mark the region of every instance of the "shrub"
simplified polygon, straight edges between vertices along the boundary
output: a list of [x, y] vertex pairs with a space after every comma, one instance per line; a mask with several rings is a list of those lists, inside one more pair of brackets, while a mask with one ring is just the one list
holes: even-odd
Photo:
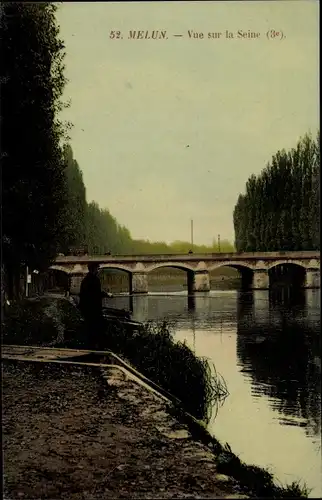
[[227, 389], [223, 381], [210, 366], [207, 359], [196, 357], [192, 350], [184, 343], [176, 341], [166, 322], [158, 323], [150, 322], [133, 332], [123, 328], [108, 327], [106, 332], [105, 347], [124, 357], [143, 374], [181, 401], [185, 410], [199, 419], [209, 421], [214, 403], [227, 395]]
[[18, 303], [14, 303], [8, 309], [2, 324], [2, 342], [8, 344], [47, 346], [65, 346], [67, 338], [81, 337], [82, 328], [81, 318], [76, 308], [71, 305], [67, 300], [61, 299], [53, 299], [44, 297], [32, 300], [24, 300]]

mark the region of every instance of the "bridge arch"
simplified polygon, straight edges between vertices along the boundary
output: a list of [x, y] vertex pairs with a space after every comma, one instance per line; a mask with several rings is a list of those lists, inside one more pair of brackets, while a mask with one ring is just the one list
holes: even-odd
[[131, 291], [132, 283], [132, 269], [125, 265], [111, 263], [113, 264], [102, 264], [99, 266], [98, 275], [100, 278], [102, 289], [114, 293], [126, 293]]
[[112, 270], [123, 271], [131, 274], [133, 271], [133, 269], [125, 265], [121, 264], [116, 264], [110, 263], [112, 264], [107, 263], [109, 264], [100, 264], [99, 267], [99, 271], [101, 271], [105, 269], [108, 270]]
[[181, 262], [173, 262], [169, 261], [171, 262], [166, 262], [162, 263], [162, 262], [146, 267], [145, 272], [149, 273], [158, 269], [163, 268], [172, 268], [177, 269], [188, 272], [197, 270], [196, 269], [196, 268], [188, 264]]
[[307, 268], [306, 264], [303, 262], [299, 260], [291, 260], [293, 261], [285, 260], [277, 260], [279, 261], [275, 261], [267, 266], [268, 271], [269, 270], [277, 266], [284, 265], [291, 265], [298, 266], [306, 270]]
[[43, 276], [43, 284], [44, 290], [57, 292], [64, 293], [69, 289], [69, 284], [70, 274], [69, 270], [62, 266], [56, 265], [52, 265]]
[[305, 285], [306, 279], [307, 270], [306, 266], [303, 262], [299, 261], [289, 261], [285, 260], [283, 261], [277, 261], [270, 265], [268, 268], [270, 287], [274, 287], [280, 284], [289, 286], [296, 285], [301, 288]]
[[208, 271], [210, 272], [221, 267], [231, 267], [241, 272], [246, 270], [254, 271], [256, 266], [248, 263], [241, 263], [237, 261], [231, 261], [227, 262], [223, 261], [222, 262], [217, 262], [213, 264], [208, 267]]
[[154, 292], [177, 292], [186, 290], [191, 293], [193, 286], [193, 274], [196, 268], [188, 264], [172, 261], [174, 262], [157, 263], [151, 265], [145, 269], [148, 289]]
[[55, 265], [57, 264], [50, 266], [48, 271], [57, 271], [62, 272], [68, 275], [71, 273], [71, 270], [65, 266]]
[[241, 279], [241, 289], [249, 289], [252, 285], [255, 266], [247, 263], [241, 263], [237, 261], [233, 261], [229, 262], [222, 261], [222, 262], [215, 263], [209, 266], [208, 270], [210, 273], [221, 268], [229, 268], [238, 271], [239, 275]]

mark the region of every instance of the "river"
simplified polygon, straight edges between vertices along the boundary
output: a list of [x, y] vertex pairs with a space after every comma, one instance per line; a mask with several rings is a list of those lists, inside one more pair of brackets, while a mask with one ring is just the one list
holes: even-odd
[[228, 442], [235, 453], [245, 462], [268, 468], [281, 483], [303, 480], [311, 490], [310, 497], [322, 497], [321, 476], [321, 364], [320, 341], [320, 290], [309, 290], [296, 293], [281, 289], [274, 292], [258, 291], [243, 293], [236, 290], [214, 290], [207, 294], [199, 294], [188, 300], [187, 293], [181, 286], [172, 285], [164, 288], [162, 293], [155, 291], [146, 296], [137, 296], [132, 299], [125, 295], [119, 295], [108, 302], [113, 307], [132, 308], [134, 318], [141, 321], [154, 320], [168, 320], [172, 326], [176, 339], [186, 341], [198, 356], [206, 356], [225, 379], [229, 393], [223, 404], [214, 410], [208, 429], [223, 443]]

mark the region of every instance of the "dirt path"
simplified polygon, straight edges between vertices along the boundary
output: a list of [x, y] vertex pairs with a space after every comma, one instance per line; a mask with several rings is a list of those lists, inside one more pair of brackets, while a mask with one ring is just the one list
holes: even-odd
[[3, 361], [3, 425], [4, 481], [6, 499], [52, 499], [89, 500], [111, 498], [228, 498], [238, 497], [236, 484], [225, 476], [217, 474], [214, 458], [204, 446], [192, 440], [187, 430], [165, 412], [165, 403], [134, 382], [129, 380], [116, 368], [103, 371], [92, 367], [30, 362]]

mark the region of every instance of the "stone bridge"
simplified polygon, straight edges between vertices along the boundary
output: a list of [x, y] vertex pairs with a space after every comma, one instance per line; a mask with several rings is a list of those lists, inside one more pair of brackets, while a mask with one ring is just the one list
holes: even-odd
[[187, 277], [188, 293], [210, 291], [210, 272], [223, 266], [228, 266], [236, 269], [240, 272], [244, 286], [255, 289], [268, 289], [270, 285], [270, 279], [276, 270], [281, 267], [296, 270], [301, 277], [300, 286], [307, 288], [320, 288], [320, 253], [315, 251], [305, 251], [301, 252], [274, 252], [252, 253], [176, 254], [124, 256], [120, 255], [114, 256], [109, 255], [59, 256], [50, 269], [64, 272], [70, 275], [70, 293], [78, 293], [81, 281], [88, 270], [87, 266], [91, 261], [99, 264], [100, 269], [112, 269], [126, 271], [130, 277], [130, 293], [137, 294], [148, 293], [148, 274], [153, 271], [165, 267], [171, 267], [186, 271]]

